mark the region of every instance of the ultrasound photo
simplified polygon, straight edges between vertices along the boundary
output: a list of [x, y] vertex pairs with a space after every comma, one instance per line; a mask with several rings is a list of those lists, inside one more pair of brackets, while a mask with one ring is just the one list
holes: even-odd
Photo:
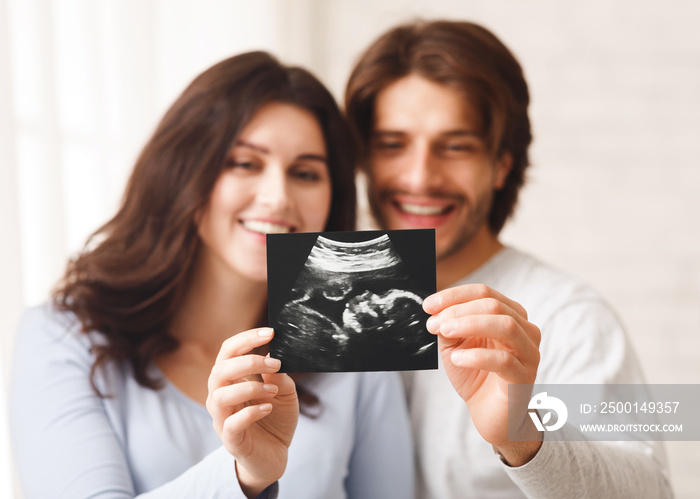
[[428, 316], [422, 309], [422, 299], [435, 292], [435, 242], [433, 229], [415, 230], [280, 234], [267, 234], [268, 282], [268, 308], [269, 324], [276, 331], [270, 346], [271, 356], [282, 360], [281, 372], [385, 371], [437, 369], [437, 339], [424, 327]]

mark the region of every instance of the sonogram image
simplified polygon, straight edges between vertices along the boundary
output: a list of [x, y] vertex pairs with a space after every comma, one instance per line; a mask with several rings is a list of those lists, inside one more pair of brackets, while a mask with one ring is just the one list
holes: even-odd
[[[422, 300], [434, 291], [434, 230], [413, 230], [409, 231], [370, 231], [360, 232], [268, 235], [268, 288], [271, 299], [268, 309], [270, 324], [276, 331], [270, 346], [271, 356], [281, 359], [283, 372], [354, 371], [381, 371], [431, 369], [437, 367], [437, 338], [426, 331], [425, 324], [428, 316], [422, 309]], [[403, 253], [420, 250], [428, 255], [411, 254], [411, 264], [419, 264], [420, 283], [413, 279], [408, 265], [395, 246], [399, 244], [408, 244]], [[303, 254], [307, 255], [301, 266], [294, 265], [294, 254], [300, 263]], [[286, 272], [296, 273], [280, 280], [275, 277]], [[422, 244], [409, 244], [417, 238], [423, 238]]]

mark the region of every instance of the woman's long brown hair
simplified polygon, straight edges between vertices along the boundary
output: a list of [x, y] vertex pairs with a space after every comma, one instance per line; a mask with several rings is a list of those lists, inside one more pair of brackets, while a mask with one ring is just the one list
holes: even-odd
[[347, 125], [332, 95], [312, 74], [300, 68], [285, 66], [265, 52], [251, 52], [229, 58], [206, 70], [193, 81], [168, 110], [137, 160], [116, 215], [91, 235], [82, 251], [68, 263], [65, 274], [52, 295], [56, 309], [74, 314], [84, 333], [97, 332], [106, 340], [92, 346], [95, 357], [90, 379], [93, 384], [96, 369], [108, 362], [129, 363], [139, 384], [156, 390], [161, 384], [148, 369], [155, 357], [176, 349], [179, 343], [167, 332], [175, 311], [181, 306], [200, 244], [194, 215], [205, 206], [230, 149], [243, 128], [263, 105], [272, 101], [293, 104], [309, 111], [317, 118], [325, 138], [332, 189], [332, 205], [325, 231], [352, 230], [355, 223], [354, 145]]

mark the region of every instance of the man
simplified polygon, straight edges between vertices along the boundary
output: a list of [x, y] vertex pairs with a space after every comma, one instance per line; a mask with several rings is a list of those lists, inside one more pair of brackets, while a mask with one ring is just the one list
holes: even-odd
[[515, 206], [524, 179], [531, 136], [528, 114], [529, 92], [520, 67], [510, 51], [488, 30], [468, 22], [417, 22], [390, 30], [369, 47], [352, 72], [346, 91], [346, 112], [361, 141], [363, 166], [367, 174], [370, 205], [378, 224], [388, 229], [436, 228], [438, 293], [425, 300], [424, 308], [431, 316], [426, 327], [439, 338], [441, 369], [408, 374], [407, 387], [416, 443], [419, 497], [663, 497], [671, 495], [662, 448], [652, 442], [571, 442], [573, 427], [541, 435], [529, 418], [526, 398], [511, 402], [521, 442], [508, 440], [508, 385], [542, 383], [643, 383], [642, 374], [622, 327], [611, 308], [587, 286], [500, 242], [498, 235]]

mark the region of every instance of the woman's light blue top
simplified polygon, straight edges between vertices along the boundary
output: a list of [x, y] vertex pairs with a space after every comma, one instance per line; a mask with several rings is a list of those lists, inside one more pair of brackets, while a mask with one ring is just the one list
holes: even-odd
[[[25, 311], [18, 328], [10, 390], [10, 421], [15, 463], [25, 498], [125, 498], [138, 497], [197, 498], [244, 497], [237, 482], [233, 458], [223, 447], [212, 426], [212, 420], [205, 407], [182, 393], [166, 380], [163, 390], [146, 389], [136, 382], [128, 365], [110, 365], [96, 373], [96, 385], [106, 398], [99, 397], [90, 386], [91, 345], [102, 340], [99, 334], [81, 334], [73, 317], [44, 305]], [[397, 373], [336, 373], [310, 375], [303, 384], [320, 399], [321, 411], [317, 418], [301, 416], [290, 450], [287, 469], [279, 484], [279, 498], [391, 498], [404, 499], [413, 497], [413, 458], [409, 424], [402, 387]]]

